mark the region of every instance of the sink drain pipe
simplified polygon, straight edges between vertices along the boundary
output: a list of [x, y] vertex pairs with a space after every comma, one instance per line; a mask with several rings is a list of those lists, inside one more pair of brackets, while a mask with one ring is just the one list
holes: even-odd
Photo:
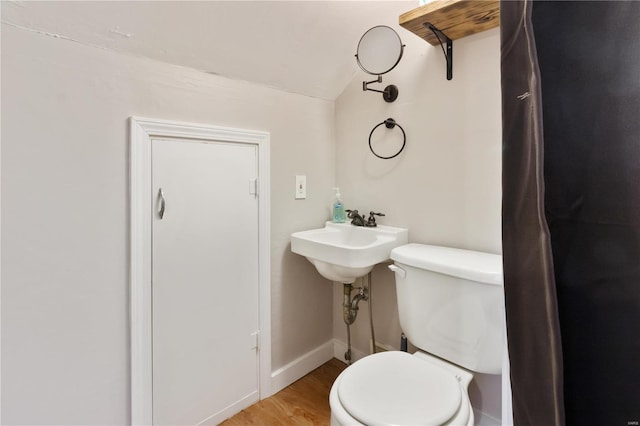
[[[350, 326], [354, 323], [359, 309], [358, 305], [362, 300], [369, 301], [369, 315], [371, 331], [371, 335], [373, 344], [373, 352], [375, 352], [375, 342], [371, 304], [370, 294], [371, 282], [371, 272], [368, 273], [368, 287], [363, 286], [354, 288], [351, 283], [343, 283], [343, 319], [347, 328], [347, 350], [343, 356], [350, 366], [352, 363], [351, 338]], [[357, 290], [358, 292], [352, 299], [351, 294], [353, 290]]]

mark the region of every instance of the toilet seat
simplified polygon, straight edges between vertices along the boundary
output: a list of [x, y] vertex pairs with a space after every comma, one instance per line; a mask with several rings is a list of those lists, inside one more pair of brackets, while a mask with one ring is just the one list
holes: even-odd
[[394, 425], [405, 424], [417, 425], [421, 424], [438, 425], [446, 424], [455, 417], [459, 421], [458, 413], [468, 411], [463, 405], [468, 404], [468, 398], [463, 393], [460, 382], [453, 373], [436, 364], [404, 352], [389, 351], [366, 357], [352, 365], [341, 374], [340, 380], [336, 381], [337, 389], [337, 397], [341, 405], [351, 417], [364, 424]]

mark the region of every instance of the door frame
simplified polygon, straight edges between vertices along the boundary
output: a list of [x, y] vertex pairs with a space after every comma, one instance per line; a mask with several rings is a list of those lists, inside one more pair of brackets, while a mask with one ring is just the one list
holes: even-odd
[[135, 117], [129, 118], [130, 157], [129, 183], [130, 213], [130, 334], [131, 356], [130, 360], [131, 388], [131, 425], [152, 425], [153, 420], [152, 375], [152, 223], [153, 202], [152, 197], [151, 150], [152, 138], [168, 138], [187, 141], [198, 140], [256, 145], [258, 154], [258, 254], [259, 258], [258, 369], [258, 388], [260, 400], [270, 396], [271, 387], [270, 242], [270, 221], [269, 144], [270, 134], [266, 132]]

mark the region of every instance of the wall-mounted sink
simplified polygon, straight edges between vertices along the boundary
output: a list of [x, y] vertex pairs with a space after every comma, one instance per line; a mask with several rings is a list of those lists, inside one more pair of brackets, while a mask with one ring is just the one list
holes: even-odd
[[354, 226], [349, 223], [337, 223], [327, 222], [324, 228], [298, 232], [291, 234], [291, 248], [292, 252], [305, 256], [316, 268], [321, 275], [330, 280], [342, 283], [352, 283], [359, 277], [366, 275], [376, 264], [388, 260], [391, 250], [396, 247], [408, 243], [408, 229], [381, 225], [372, 228]]

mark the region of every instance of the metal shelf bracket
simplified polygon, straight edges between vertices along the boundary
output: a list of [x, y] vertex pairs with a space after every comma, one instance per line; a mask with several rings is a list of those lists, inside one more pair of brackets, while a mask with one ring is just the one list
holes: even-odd
[[[446, 61], [446, 74], [447, 80], [452, 80], [453, 53], [453, 41], [448, 37], [440, 30], [429, 22], [422, 23], [427, 28], [432, 31], [439, 41], [445, 57]], [[446, 51], [444, 45], [446, 43]]]

